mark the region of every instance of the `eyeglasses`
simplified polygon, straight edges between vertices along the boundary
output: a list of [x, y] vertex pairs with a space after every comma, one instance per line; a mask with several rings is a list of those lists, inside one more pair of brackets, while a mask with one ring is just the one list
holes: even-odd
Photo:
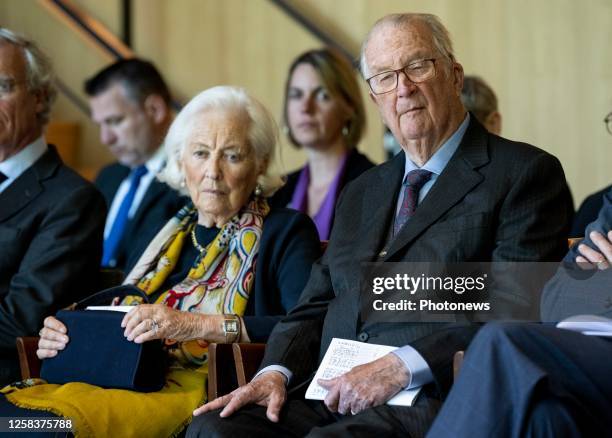
[[606, 128], [608, 132], [608, 133], [612, 135], [612, 112], [610, 112], [604, 119], [604, 123], [606, 124]]
[[437, 58], [431, 58], [413, 62], [397, 70], [386, 71], [375, 75], [366, 80], [373, 94], [382, 94], [390, 92], [397, 88], [400, 72], [404, 72], [408, 79], [414, 84], [422, 83], [434, 77], [436, 73], [435, 62]]

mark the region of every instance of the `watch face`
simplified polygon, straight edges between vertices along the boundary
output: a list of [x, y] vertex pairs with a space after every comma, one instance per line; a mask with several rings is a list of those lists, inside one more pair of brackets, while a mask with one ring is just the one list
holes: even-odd
[[237, 333], [238, 331], [238, 321], [234, 320], [225, 320], [225, 324], [224, 327], [226, 332], [229, 333]]

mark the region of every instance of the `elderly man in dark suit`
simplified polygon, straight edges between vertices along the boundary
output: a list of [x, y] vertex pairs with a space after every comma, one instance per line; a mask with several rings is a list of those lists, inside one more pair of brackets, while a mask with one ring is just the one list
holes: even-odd
[[[337, 205], [334, 229], [325, 256], [314, 265], [309, 281], [296, 308], [278, 324], [269, 339], [261, 370], [249, 384], [198, 409], [187, 436], [254, 436], [274, 433], [293, 436], [386, 435], [421, 436], [428, 429], [451, 382], [453, 352], [466, 347], [477, 328], [471, 324], [381, 323], [360, 315], [359, 280], [363, 262], [391, 262], [530, 261], [559, 260], [563, 255], [571, 208], [569, 193], [560, 163], [552, 156], [532, 146], [511, 141], [489, 134], [463, 107], [460, 98], [464, 70], [454, 57], [448, 32], [435, 16], [424, 14], [396, 14], [379, 19], [362, 46], [361, 70], [370, 87], [370, 96], [405, 152], [365, 173], [347, 186]], [[307, 383], [333, 337], [401, 347], [393, 352], [331, 380], [319, 381], [328, 391], [324, 403], [299, 398], [299, 388]], [[424, 387], [412, 408], [384, 404], [398, 392], [412, 387]]]
[[172, 120], [172, 113], [170, 93], [158, 70], [149, 62], [137, 58], [119, 61], [103, 69], [85, 83], [85, 91], [90, 97], [91, 118], [99, 125], [101, 141], [108, 146], [119, 161], [104, 168], [97, 177], [95, 183], [105, 197], [109, 211], [104, 232], [104, 248], [101, 265], [129, 272], [146, 246], [166, 223], [184, 205], [185, 199], [154, 177], [166, 163], [160, 146]]
[[94, 187], [65, 166], [53, 146], [47, 145], [42, 131], [48, 121], [51, 104], [55, 96], [51, 66], [48, 59], [33, 42], [6, 29], [0, 28], [0, 386], [19, 379], [19, 372], [15, 342], [16, 337], [36, 334], [46, 316], [86, 295], [93, 290], [100, 259], [105, 210], [103, 198]]

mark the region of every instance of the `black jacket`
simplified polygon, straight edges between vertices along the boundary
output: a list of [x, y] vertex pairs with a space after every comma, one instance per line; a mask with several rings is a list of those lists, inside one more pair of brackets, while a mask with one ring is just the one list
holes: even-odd
[[95, 280], [98, 272], [102, 247], [102, 238], [106, 209], [103, 198], [96, 188], [63, 164], [54, 147], [50, 146], [47, 152], [0, 194], [0, 360], [4, 359], [17, 361], [15, 337], [36, 335], [42, 326], [43, 319], [61, 308], [90, 294], [96, 287]]
[[[129, 272], [140, 256], [142, 248], [135, 245], [135, 241], [150, 241], [170, 218], [174, 216], [187, 201], [187, 197], [183, 197], [164, 183], [154, 179], [151, 183], [136, 212], [133, 217], [128, 223], [123, 240], [120, 245], [117, 252], [117, 269], [123, 270], [125, 273]], [[104, 196], [108, 210], [111, 205], [121, 183], [128, 175], [130, 171], [128, 167], [115, 163], [102, 169], [95, 180], [95, 184]]]
[[311, 276], [295, 309], [275, 326], [267, 345], [262, 367], [274, 364], [283, 365], [293, 372], [292, 386], [307, 381], [334, 337], [395, 346], [412, 345], [428, 363], [440, 392], [447, 391], [452, 380], [452, 358], [456, 350], [464, 350], [478, 327], [468, 323], [382, 323], [361, 313], [360, 282], [365, 262], [554, 261], [561, 259], [566, 250], [566, 240], [572, 208], [569, 192], [561, 165], [555, 157], [535, 147], [491, 135], [473, 118], [458, 149], [410, 220], [392, 240], [388, 239], [405, 168], [405, 154], [401, 153], [391, 160], [367, 171], [346, 187], [337, 203], [335, 221], [328, 247], [323, 257], [313, 265]]

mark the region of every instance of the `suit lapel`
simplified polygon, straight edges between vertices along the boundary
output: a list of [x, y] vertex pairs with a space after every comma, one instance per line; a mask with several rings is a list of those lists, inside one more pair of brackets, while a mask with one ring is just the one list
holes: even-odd
[[49, 150], [42, 155], [37, 162], [36, 162], [16, 179], [4, 192], [0, 194], [0, 204], [2, 204], [2, 209], [0, 209], [0, 222], [4, 221], [24, 208], [34, 200], [43, 190], [42, 181], [50, 177], [62, 162], [52, 146], [49, 146]]
[[368, 253], [366, 257], [367, 260], [375, 260], [378, 250], [383, 247], [387, 239], [394, 215], [397, 198], [401, 185], [405, 167], [405, 154], [401, 152], [388, 162], [384, 163], [377, 167], [378, 179], [376, 183], [371, 185], [364, 195], [364, 200], [361, 214], [368, 212], [373, 212], [368, 221], [365, 221], [363, 247]]
[[130, 221], [133, 224], [139, 223], [143, 215], [150, 210], [152, 204], [158, 200], [167, 188], [164, 183], [159, 182], [155, 177], [147, 189], [147, 190], [134, 216]]
[[384, 260], [391, 258], [397, 252], [411, 243], [429, 227], [435, 223], [438, 219], [454, 206], [479, 184], [485, 179], [476, 169], [489, 161], [487, 149], [487, 134], [481, 126], [476, 124], [472, 120], [458, 149], [421, 204], [417, 209], [414, 215], [393, 240]]

